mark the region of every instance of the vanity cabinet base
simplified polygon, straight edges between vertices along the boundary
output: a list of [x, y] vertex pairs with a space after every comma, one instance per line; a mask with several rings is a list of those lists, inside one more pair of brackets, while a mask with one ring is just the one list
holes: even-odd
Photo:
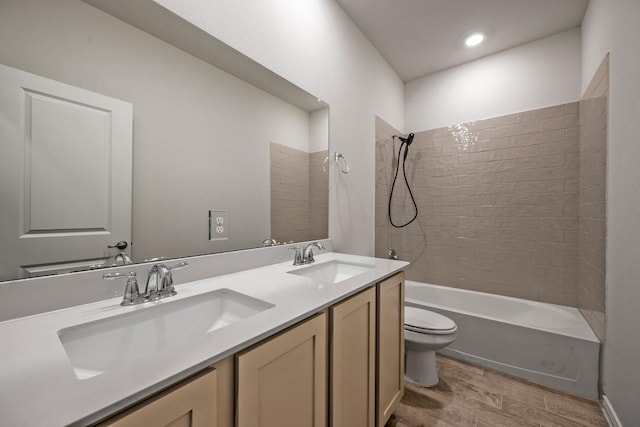
[[322, 313], [238, 355], [236, 360], [237, 372], [237, 398], [236, 405], [237, 427], [326, 427], [327, 406], [327, 314]]
[[378, 324], [377, 404], [378, 416], [377, 427], [383, 427], [397, 408], [404, 393], [404, 273], [399, 273], [377, 284]]
[[331, 308], [331, 373], [330, 418], [332, 427], [374, 426], [375, 422], [375, 394], [376, 330], [376, 290], [372, 287], [349, 299], [336, 305]]
[[222, 361], [200, 373], [103, 422], [99, 426], [127, 427], [142, 426], [199, 427], [339, 427], [383, 427], [397, 407], [404, 392], [404, 273], [399, 273], [289, 328], [282, 332]]

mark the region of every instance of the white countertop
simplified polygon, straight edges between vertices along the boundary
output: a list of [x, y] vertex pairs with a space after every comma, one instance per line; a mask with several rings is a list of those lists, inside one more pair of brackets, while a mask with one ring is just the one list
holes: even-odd
[[[322, 283], [287, 272], [301, 267], [293, 267], [290, 261], [212, 278], [176, 285], [178, 295], [163, 300], [130, 307], [121, 307], [121, 297], [7, 321], [0, 323], [0, 341], [2, 345], [0, 364], [0, 426], [41, 426], [83, 425], [97, 421], [176, 382], [289, 326], [405, 268], [406, 262], [335, 253], [316, 255], [316, 264], [336, 260], [371, 265], [370, 270], [336, 284]], [[163, 304], [221, 288], [230, 289], [272, 303], [274, 307], [179, 345], [170, 347], [147, 358], [87, 379], [78, 379], [57, 334], [61, 329], [146, 308], [152, 305]]]

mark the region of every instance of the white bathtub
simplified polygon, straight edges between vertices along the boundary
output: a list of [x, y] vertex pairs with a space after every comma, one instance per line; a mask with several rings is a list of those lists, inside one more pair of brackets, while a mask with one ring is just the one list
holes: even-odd
[[598, 399], [599, 352], [600, 342], [576, 308], [537, 302], [502, 296], [410, 281], [406, 281], [405, 305], [422, 307], [449, 317], [458, 325], [458, 339], [440, 353], [491, 368], [541, 384], [546, 385], [591, 399]]

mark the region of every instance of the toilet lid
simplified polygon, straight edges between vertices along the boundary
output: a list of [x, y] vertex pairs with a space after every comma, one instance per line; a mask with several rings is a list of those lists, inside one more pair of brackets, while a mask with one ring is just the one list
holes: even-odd
[[457, 329], [455, 322], [448, 318], [437, 313], [414, 307], [410, 307], [406, 306], [404, 310], [405, 317], [404, 322], [406, 329], [414, 332], [436, 334], [447, 334], [455, 332]]

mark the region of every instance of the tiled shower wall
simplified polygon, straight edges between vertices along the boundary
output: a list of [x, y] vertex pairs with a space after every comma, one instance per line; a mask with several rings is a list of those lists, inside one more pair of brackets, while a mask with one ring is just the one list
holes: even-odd
[[[378, 118], [376, 125], [376, 256], [386, 257], [389, 248], [395, 248], [403, 259], [411, 261], [408, 279], [573, 306], [578, 304], [578, 216], [579, 192], [579, 103], [571, 103], [556, 106], [416, 133], [407, 162], [408, 178], [419, 208], [419, 219], [401, 230], [390, 227], [387, 215], [387, 205], [399, 142], [391, 137], [398, 132]], [[411, 218], [414, 210], [400, 174], [392, 204], [393, 222], [400, 223]]]
[[606, 167], [607, 135], [607, 101], [609, 82], [609, 60], [608, 55], [596, 72], [580, 104], [580, 182], [579, 205], [579, 269], [578, 306], [598, 337], [603, 341], [605, 334], [605, 257], [606, 235]]
[[308, 240], [313, 240], [328, 238], [328, 196], [329, 192], [328, 169], [328, 164], [324, 163], [328, 155], [328, 151], [320, 151], [309, 154], [309, 230], [310, 234]]
[[276, 143], [270, 143], [271, 173], [271, 236], [264, 236], [275, 239], [279, 242], [300, 241], [323, 239], [328, 236], [328, 176], [323, 170], [322, 165], [329, 151], [322, 151], [311, 153], [295, 149]]

